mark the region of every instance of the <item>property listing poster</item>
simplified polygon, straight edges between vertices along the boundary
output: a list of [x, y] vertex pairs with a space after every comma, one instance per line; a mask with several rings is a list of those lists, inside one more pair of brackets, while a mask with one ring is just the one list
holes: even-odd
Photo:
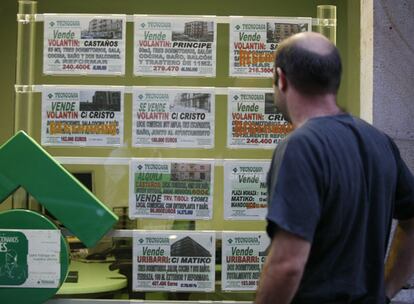
[[224, 218], [235, 220], [264, 220], [267, 212], [267, 188], [266, 181], [267, 173], [270, 167], [270, 162], [266, 161], [257, 162], [251, 161], [224, 161]]
[[44, 14], [44, 21], [43, 62], [43, 74], [79, 74], [102, 75], [123, 75], [125, 72], [125, 39], [126, 19], [126, 15], [102, 15], [96, 16], [92, 15], [48, 14]]
[[211, 219], [212, 215], [213, 189], [214, 187], [214, 161], [210, 160], [196, 161], [180, 160], [150, 160], [132, 159], [130, 167], [130, 201], [129, 206], [130, 218], [193, 219]]
[[123, 109], [124, 87], [87, 87], [81, 89], [73, 87], [43, 86], [42, 93], [42, 110], [41, 133], [41, 145], [71, 146], [119, 146], [123, 144], [124, 116]]
[[134, 88], [133, 95], [133, 147], [164, 147], [187, 148], [214, 148], [214, 119], [215, 93], [213, 88], [181, 89], [149, 88]]
[[152, 16], [134, 15], [134, 75], [152, 75], [167, 76], [171, 75], [182, 76], [201, 76], [214, 77], [216, 72], [216, 23], [214, 17], [184, 17], [166, 16], [162, 17]]
[[261, 271], [268, 253], [268, 248], [270, 244], [270, 240], [265, 232], [223, 232], [222, 237], [222, 270], [221, 274], [222, 290], [256, 290]]
[[273, 148], [289, 133], [293, 130], [292, 125], [288, 123], [274, 105], [274, 95], [271, 90], [255, 89], [229, 88], [228, 95], [227, 146], [231, 148]]
[[56, 230], [32, 230], [28, 229], [20, 230], [8, 230], [2, 229], [0, 232], [0, 287], [31, 288], [57, 288], [60, 284], [60, 271], [61, 267], [60, 262], [60, 231]]
[[252, 19], [244, 17], [232, 17], [230, 23], [230, 76], [237, 77], [272, 77], [273, 73], [274, 53], [277, 47], [282, 40], [294, 34], [312, 30], [312, 22], [311, 18], [287, 18], [283, 17], [265, 18], [256, 18]]
[[133, 240], [133, 290], [138, 291], [214, 291], [215, 277], [215, 232], [167, 231], [134, 231]]

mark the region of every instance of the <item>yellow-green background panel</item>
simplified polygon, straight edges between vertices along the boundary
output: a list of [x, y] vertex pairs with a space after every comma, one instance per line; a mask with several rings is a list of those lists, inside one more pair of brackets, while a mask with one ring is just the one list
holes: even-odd
[[[240, 15], [247, 16], [269, 16], [316, 17], [316, 6], [322, 4], [337, 5], [337, 44], [342, 56], [344, 68], [343, 80], [338, 98], [339, 104], [354, 114], [359, 115], [359, 1], [324, 1], [296, 0], [286, 1], [268, 0], [248, 1], [219, 1], [215, 0], [207, 2], [162, 0], [150, 2], [128, 0], [118, 1], [87, 0], [88, 2], [78, 0], [64, 1], [40, 0], [38, 4], [38, 13], [89, 13], [98, 14], [111, 13], [132, 15], [141, 14], [215, 15], [220, 16]], [[271, 79], [246, 79], [228, 77], [229, 67], [229, 24], [218, 24], [217, 43], [217, 74], [216, 78], [198, 77], [133, 77], [133, 23], [127, 22], [126, 43], [126, 73], [124, 77], [96, 76], [42, 76], [42, 68], [43, 22], [36, 22], [35, 84], [107, 85], [144, 86], [204, 86], [227, 87], [271, 87]], [[215, 145], [213, 149], [131, 148], [132, 94], [125, 94], [124, 146], [117, 148], [58, 147], [46, 147], [53, 156], [120, 157], [176, 158], [249, 159], [270, 159], [272, 151], [263, 149], [228, 149], [226, 145], [227, 129], [227, 95], [216, 95], [215, 118]], [[69, 165], [69, 170], [76, 172], [88, 170], [94, 172], [95, 193], [109, 207], [124, 206], [128, 205], [128, 166], [78, 165]], [[216, 166], [214, 197], [214, 215], [212, 221], [197, 221], [197, 229], [237, 229], [247, 225], [242, 221], [224, 221], [222, 204], [223, 198], [223, 166]], [[8, 74], [3, 70], [0, 77], [6, 81], [0, 83], [3, 87], [7, 84], [5, 97], [6, 101], [2, 104], [1, 123], [6, 126], [0, 130], [1, 139], [5, 140], [12, 132], [14, 114], [10, 105], [10, 88], [14, 74], [15, 65], [12, 59], [3, 63], [8, 66]], [[32, 121], [30, 133], [40, 143], [41, 117], [41, 95], [35, 92], [30, 115]], [[16, 29], [15, 19], [8, 15], [4, 18], [9, 24], [1, 29], [7, 41], [15, 41]], [[4, 12], [14, 13], [17, 7], [14, 1], [6, 0], [1, 12], [3, 17]], [[11, 42], [0, 52], [11, 54], [16, 50]], [[149, 228], [147, 223], [154, 220], [137, 220], [137, 228]], [[160, 227], [170, 228], [173, 221], [158, 220]], [[248, 229], [263, 228], [264, 222], [252, 222], [253, 226]], [[17, 119], [24, 114], [17, 112]]]
[[[257, 16], [305, 16], [316, 17], [316, 6], [322, 4], [337, 5], [337, 43], [343, 59], [344, 67], [343, 81], [338, 98], [340, 104], [354, 114], [359, 115], [359, 70], [360, 45], [359, 41], [360, 19], [360, 0], [319, 1], [303, 0], [292, 0], [288, 1], [274, 0], [240, 1], [231, 0], [227, 1], [214, 0], [206, 2], [182, 0], [178, 1], [165, 0], [153, 1], [142, 1], [126, 0], [122, 1], [94, 0], [83, 1], [77, 0], [67, 1], [39, 0], [38, 5], [38, 13], [92, 13], [101, 14], [106, 13], [135, 14], [161, 14], [214, 15], [225, 16], [234, 15]], [[165, 85], [218, 86], [222, 87], [231, 86], [239, 86], [270, 87], [270, 80], [235, 79], [227, 77], [228, 67], [228, 24], [219, 24], [218, 31], [217, 78], [153, 77], [132, 77], [132, 39], [132, 23], [128, 23], [127, 36], [126, 77], [50, 76], [41, 76], [43, 23], [37, 22], [36, 72], [35, 84], [85, 84], [108, 85]], [[13, 127], [14, 115], [14, 95], [17, 22], [16, 24], [17, 0], [3, 0], [0, 9], [0, 31], [5, 42], [0, 50], [0, 55], [2, 59], [2, 67], [0, 71], [0, 86], [2, 94], [0, 117], [0, 142], [2, 143], [14, 133]], [[65, 154], [60, 150], [60, 155]]]
[[[316, 6], [322, 4], [337, 5], [337, 44], [342, 57], [344, 70], [342, 83], [338, 98], [339, 104], [353, 114], [359, 115], [360, 100], [359, 96], [360, 68], [360, 0], [333, 0], [329, 1], [303, 0], [258, 0], [254, 1], [226, 0], [195, 1], [191, 0], [165, 0], [149, 1], [127, 0], [114, 1], [108, 0], [74, 0], [68, 1], [38, 0], [38, 13], [47, 13], [140, 14], [216, 15], [221, 16], [239, 15], [250, 16], [267, 16], [316, 17]], [[58, 84], [121, 85], [130, 86], [134, 85], [243, 87], [271, 87], [271, 79], [240, 79], [228, 77], [229, 25], [218, 23], [217, 44], [217, 78], [193, 77], [133, 77], [133, 23], [127, 23], [126, 42], [126, 73], [124, 77], [54, 76], [42, 76], [42, 54], [43, 24], [39, 21], [36, 25], [35, 84]], [[272, 151], [259, 149], [230, 150], [226, 148], [226, 127], [227, 113], [226, 96], [216, 96], [215, 148], [210, 150], [200, 149], [169, 149], [131, 148], [131, 95], [125, 95], [125, 146], [120, 148], [76, 148], [48, 147], [47, 150], [55, 156], [130, 157], [167, 158], [211, 158], [270, 159]], [[0, 74], [0, 88], [2, 95], [0, 102], [0, 144], [4, 143], [14, 132], [14, 119], [24, 118], [24, 113], [14, 113], [17, 22], [16, 24], [17, 0], [2, 0], [0, 7], [0, 32], [4, 42], [0, 50], [1, 65]], [[94, 179], [94, 193], [110, 208], [128, 205], [129, 168], [125, 165], [79, 165], [73, 164], [64, 166], [73, 172], [92, 172]], [[216, 166], [213, 209], [213, 219], [208, 221], [196, 221], [195, 229], [222, 230], [264, 230], [265, 221], [224, 221], [223, 216], [223, 166]], [[145, 229], [187, 229], [189, 221], [139, 219], [134, 222], [136, 228]], [[41, 99], [39, 93], [35, 93], [31, 112], [32, 124], [29, 132], [40, 142]], [[252, 294], [226, 293], [217, 292], [216, 294], [197, 293], [193, 295], [198, 299], [240, 299], [251, 300]], [[9, 202], [0, 206], [2, 208], [11, 206]], [[153, 293], [156, 298], [160, 297], [160, 293]]]

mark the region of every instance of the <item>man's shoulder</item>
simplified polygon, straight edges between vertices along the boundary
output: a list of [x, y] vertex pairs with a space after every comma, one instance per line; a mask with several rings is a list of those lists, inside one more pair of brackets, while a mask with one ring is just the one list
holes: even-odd
[[283, 145], [290, 146], [290, 147], [298, 145], [308, 144], [312, 144], [316, 142], [320, 138], [324, 136], [324, 128], [318, 124], [308, 122], [299, 128], [296, 129], [287, 136], [283, 142]]
[[362, 118], [353, 117], [354, 124], [357, 129], [359, 133], [363, 135], [365, 139], [369, 138], [370, 140], [367, 142], [375, 145], [385, 145], [392, 148], [393, 149], [395, 153], [396, 146], [392, 138], [384, 132], [371, 124], [361, 119]]
[[334, 153], [338, 154], [347, 153], [351, 151], [357, 152], [361, 150], [380, 150], [385, 152], [395, 154], [397, 149], [391, 138], [383, 132], [363, 120], [348, 114], [328, 117], [322, 117], [315, 119], [311, 119], [302, 126], [294, 131], [289, 135], [284, 143], [285, 147], [281, 147], [284, 152], [300, 149], [300, 154], [304, 154], [321, 155], [322, 158], [326, 154]]
[[319, 155], [323, 154], [323, 145], [321, 145], [321, 134], [318, 134], [317, 130], [312, 128], [306, 127], [302, 127], [297, 129], [292, 132], [282, 141], [278, 145], [275, 152], [275, 161], [276, 163], [280, 162], [288, 156], [289, 158], [300, 159], [308, 159], [313, 158], [315, 155]]
[[327, 136], [336, 137], [340, 138], [344, 133], [350, 133], [354, 135], [368, 135], [373, 137], [386, 139], [387, 141], [391, 138], [383, 132], [367, 122], [359, 118], [347, 113], [343, 113], [338, 115], [319, 117], [320, 118], [311, 119], [300, 128], [296, 130], [297, 132], [296, 136], [300, 136], [306, 138], [324, 137]]
[[320, 117], [308, 120], [305, 124], [291, 132], [283, 141], [278, 144], [277, 151], [284, 153], [288, 150], [304, 149], [309, 148], [314, 152], [321, 151], [326, 147], [330, 146], [335, 148], [337, 142], [341, 147], [344, 142], [351, 145], [380, 145], [390, 147], [395, 151], [395, 145], [390, 137], [382, 131], [361, 119], [348, 114]]

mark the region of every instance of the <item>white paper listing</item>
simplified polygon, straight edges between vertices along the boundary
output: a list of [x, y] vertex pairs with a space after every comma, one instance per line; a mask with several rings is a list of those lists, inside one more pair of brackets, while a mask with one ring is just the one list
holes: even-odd
[[270, 244], [270, 240], [265, 232], [223, 232], [222, 239], [222, 290], [256, 290], [261, 271], [268, 253], [268, 248]]
[[214, 161], [210, 160], [191, 161], [183, 159], [169, 160], [150, 160], [132, 159], [130, 167], [130, 195], [129, 214], [131, 218], [192, 219], [202, 219], [206, 220], [212, 218], [214, 179]]
[[214, 124], [215, 102], [215, 94], [213, 88], [185, 88], [179, 89], [157, 88], [135, 88], [133, 92], [133, 146], [137, 147], [206, 148], [214, 148]]
[[74, 87], [44, 86], [42, 92], [42, 122], [41, 141], [42, 145], [69, 146], [100, 146], [104, 147], [115, 146], [121, 146], [123, 143], [124, 125], [124, 113], [123, 109], [124, 103], [124, 89], [121, 87], [91, 87], [79, 89]]
[[274, 149], [277, 144], [290, 133], [293, 129], [292, 125], [287, 122], [283, 116], [278, 110], [274, 103], [274, 95], [271, 90], [263, 89], [230, 88], [228, 94], [228, 108], [227, 131], [227, 146], [230, 148], [247, 148]]
[[293, 18], [281, 17], [263, 18], [235, 17], [230, 20], [230, 76], [241, 77], [273, 77], [274, 54], [277, 47], [285, 38], [289, 37], [293, 34], [312, 30], [312, 23], [311, 18]]
[[224, 166], [224, 218], [235, 220], [264, 220], [267, 212], [267, 189], [266, 178], [270, 165], [269, 161], [262, 161], [258, 162], [250, 161], [225, 161]]
[[75, 74], [90, 75], [123, 75], [125, 71], [125, 41], [126, 19], [126, 15], [98, 15], [44, 14], [44, 21], [43, 62], [43, 73], [48, 74], [67, 74], [71, 75]]
[[215, 234], [211, 232], [169, 231], [135, 231], [133, 239], [133, 290], [139, 291], [213, 291], [215, 282]]
[[216, 72], [216, 23], [214, 18], [210, 17], [187, 17], [165, 16], [161, 17], [134, 15], [134, 75], [185, 76], [201, 76], [214, 77]]

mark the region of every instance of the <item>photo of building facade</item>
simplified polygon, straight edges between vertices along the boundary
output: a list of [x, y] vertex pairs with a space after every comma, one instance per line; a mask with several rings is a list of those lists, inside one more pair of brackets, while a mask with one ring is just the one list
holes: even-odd
[[198, 21], [191, 21], [189, 22], [185, 22], [182, 29], [178, 31], [173, 31], [172, 36], [172, 41], [192, 41], [209, 42], [213, 42], [214, 38], [214, 22]]
[[89, 26], [87, 30], [83, 30], [81, 34], [81, 39], [122, 39], [122, 19], [93, 19], [89, 22]]
[[190, 37], [195, 38], [201, 38], [207, 36], [209, 32], [208, 27], [208, 22], [200, 21], [191, 21], [193, 22], [189, 22], [185, 23], [184, 28], [184, 33]]
[[188, 236], [187, 236], [177, 241], [171, 245], [171, 256], [188, 257], [211, 257], [211, 256], [210, 252], [190, 237]]
[[177, 94], [174, 100], [174, 110], [178, 111], [178, 108], [181, 108], [181, 111], [186, 112], [200, 111], [210, 113], [211, 109], [211, 105], [210, 101], [211, 97], [211, 94], [205, 93], [181, 93]]
[[211, 164], [204, 164], [182, 163], [171, 163], [171, 179], [174, 181], [201, 181], [210, 182], [211, 176]]
[[278, 43], [294, 34], [301, 32], [307, 31], [307, 24], [302, 24], [282, 23], [267, 23], [267, 43]]
[[117, 91], [97, 91], [92, 95], [91, 99], [82, 100], [82, 96], [81, 95], [80, 107], [80, 111], [121, 111], [121, 92]]
[[277, 114], [278, 112], [278, 111], [274, 103], [274, 94], [272, 93], [265, 93], [265, 114]]

